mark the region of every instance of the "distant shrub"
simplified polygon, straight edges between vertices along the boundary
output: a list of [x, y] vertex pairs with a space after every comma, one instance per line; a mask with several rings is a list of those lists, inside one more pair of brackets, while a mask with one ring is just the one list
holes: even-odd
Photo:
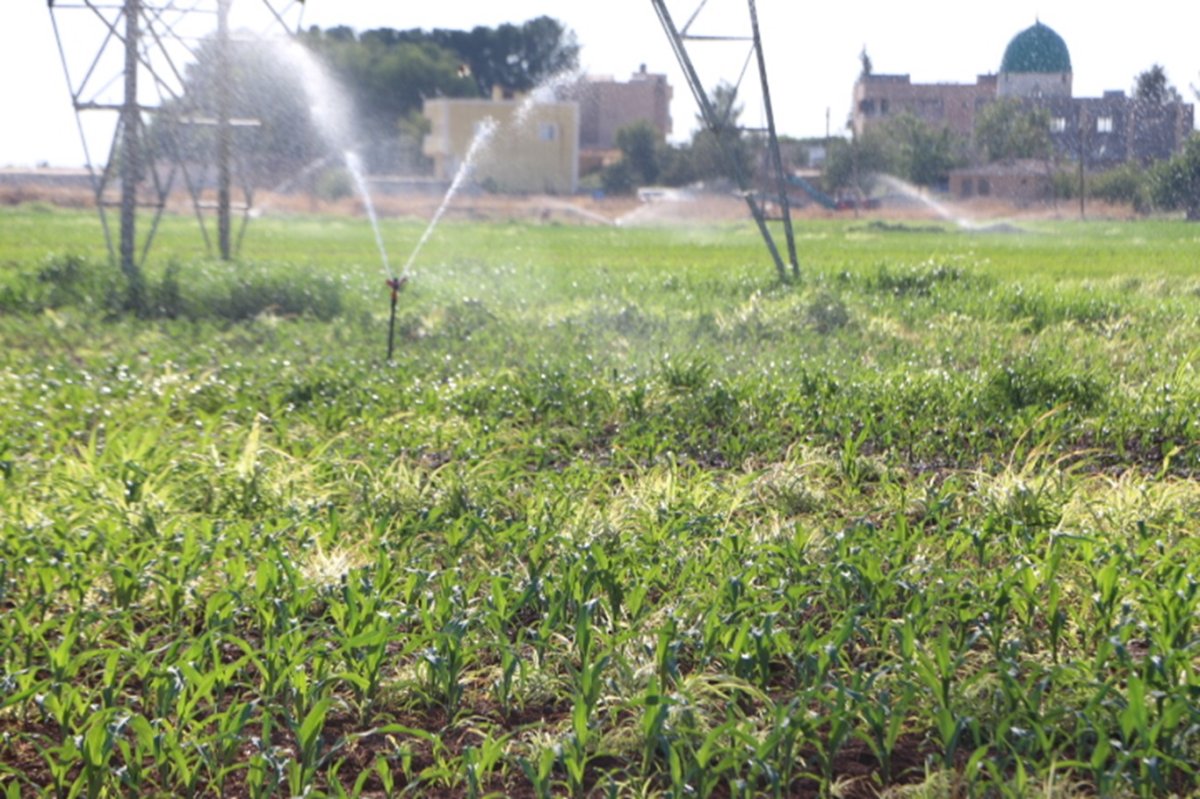
[[[147, 304], [142, 315], [153, 318], [175, 318], [244, 320], [266, 312], [282, 315], [310, 315], [326, 321], [340, 314], [343, 307], [340, 281], [316, 270], [291, 264], [237, 263], [229, 265], [200, 261], [184, 264], [172, 260], [160, 276], [145, 274], [144, 287]], [[0, 287], [0, 309], [17, 313], [38, 313], [50, 308], [74, 307], [111, 316], [128, 313], [126, 282], [119, 269], [109, 263], [72, 254], [48, 256], [37, 269], [11, 273]]]
[[338, 168], [325, 170], [317, 177], [314, 188], [314, 192], [318, 198], [328, 201], [334, 201], [353, 196], [355, 191], [353, 178], [347, 170]]
[[928, 296], [941, 284], [960, 282], [965, 278], [962, 268], [930, 262], [913, 266], [891, 267], [882, 264], [873, 275], [867, 278], [866, 284], [868, 288], [878, 292], [901, 296]]
[[69, 306], [81, 306], [106, 313], [120, 310], [124, 296], [124, 282], [116, 269], [105, 263], [74, 254], [50, 254], [34, 269], [20, 269], [7, 273], [0, 287], [0, 310], [16, 313], [36, 313], [44, 310]]
[[1018, 286], [1015, 290], [995, 299], [994, 308], [1003, 320], [1024, 321], [1029, 332], [1038, 332], [1052, 325], [1068, 322], [1088, 326], [1103, 323], [1120, 317], [1123, 312], [1122, 305], [1114, 299], [1083, 292], [1054, 293], [1042, 291], [1030, 291]]
[[991, 375], [984, 390], [988, 405], [995, 408], [1019, 410], [1030, 407], [1050, 408], [1060, 405], [1068, 405], [1077, 410], [1087, 410], [1097, 405], [1105, 393], [1105, 386], [1092, 375], [1075, 371], [1053, 360], [1035, 355], [1028, 355], [1000, 368]]
[[1151, 210], [1150, 189], [1147, 170], [1136, 164], [1126, 164], [1118, 168], [1094, 175], [1089, 179], [1088, 192], [1091, 197], [1115, 203], [1128, 203], [1139, 213], [1147, 213]]
[[424, 328], [431, 334], [462, 340], [468, 339], [479, 330], [494, 322], [496, 317], [483, 301], [472, 298], [465, 298], [458, 302], [432, 309], [427, 315], [424, 322]]
[[244, 320], [266, 313], [282, 316], [308, 315], [324, 320], [335, 318], [342, 310], [341, 284], [335, 278], [314, 269], [290, 264], [241, 263], [234, 266], [234, 272], [224, 274], [211, 264], [197, 264], [193, 275], [182, 284], [180, 315], [195, 319], [212, 318], [231, 320]]
[[806, 323], [819, 333], [826, 334], [839, 330], [849, 324], [850, 314], [845, 304], [840, 298], [826, 291], [820, 291], [808, 302], [804, 312], [804, 318]]

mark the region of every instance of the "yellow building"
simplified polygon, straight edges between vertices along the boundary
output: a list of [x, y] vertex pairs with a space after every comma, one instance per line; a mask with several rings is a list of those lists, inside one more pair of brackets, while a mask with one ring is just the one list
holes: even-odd
[[575, 192], [578, 183], [579, 143], [579, 105], [574, 102], [535, 102], [531, 99], [461, 99], [438, 98], [425, 100], [423, 113], [431, 121], [431, 131], [425, 138], [423, 152], [435, 161], [435, 177], [448, 181], [453, 179], [462, 165], [478, 133], [487, 127], [490, 117], [497, 125], [489, 139], [478, 148], [470, 174], [472, 182], [503, 192], [564, 194]]

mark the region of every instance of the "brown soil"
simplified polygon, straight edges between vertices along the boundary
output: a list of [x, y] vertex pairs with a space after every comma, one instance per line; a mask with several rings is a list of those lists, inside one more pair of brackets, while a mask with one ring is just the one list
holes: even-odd
[[[446, 216], [453, 219], [489, 221], [522, 221], [588, 225], [667, 226], [751, 219], [745, 201], [730, 193], [700, 193], [685, 199], [642, 202], [634, 196], [613, 197], [488, 194], [477, 190], [460, 192], [447, 209]], [[983, 228], [998, 222], [1018, 225], [1022, 219], [1078, 219], [1078, 205], [1064, 201], [1054, 205], [1019, 206], [992, 199], [976, 199], [949, 205], [956, 215]], [[878, 209], [832, 211], [813, 205], [791, 208], [794, 219], [917, 221], [954, 225], [929, 208], [912, 201], [887, 201]], [[263, 191], [255, 197], [256, 213], [269, 216], [318, 214], [360, 216], [366, 212], [359, 199], [323, 200], [309, 194], [271, 194]], [[0, 205], [40, 203], [69, 208], [91, 208], [96, 204], [90, 190], [21, 185], [0, 185]], [[430, 219], [443, 199], [440, 187], [399, 194], [382, 193], [373, 199], [378, 214], [384, 218], [424, 221]], [[1131, 219], [1137, 216], [1127, 207], [1094, 202], [1087, 206], [1087, 217], [1095, 219]], [[193, 213], [188, 196], [178, 192], [169, 199], [168, 211], [186, 215]]]

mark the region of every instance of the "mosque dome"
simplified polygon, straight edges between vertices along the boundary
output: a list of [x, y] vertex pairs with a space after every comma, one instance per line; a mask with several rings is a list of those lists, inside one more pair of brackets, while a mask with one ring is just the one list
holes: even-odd
[[1064, 41], [1053, 29], [1039, 22], [1017, 34], [1010, 42], [1005, 51], [1000, 70], [1001, 74], [1042, 73], [1070, 73], [1072, 69], [1069, 51]]

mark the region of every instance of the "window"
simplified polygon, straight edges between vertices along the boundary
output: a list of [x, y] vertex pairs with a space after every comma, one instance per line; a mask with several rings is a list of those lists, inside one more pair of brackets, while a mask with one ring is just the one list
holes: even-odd
[[960, 195], [965, 198], [971, 196], [973, 192], [973, 180], [970, 178], [964, 178], [962, 181]]
[[979, 178], [977, 188], [979, 196], [986, 196], [990, 195], [990, 181], [985, 178]]
[[882, 99], [880, 102], [880, 111], [881, 115], [887, 115], [889, 111], [889, 101], [886, 99]]
[[556, 123], [548, 122], [544, 122], [539, 125], [538, 134], [539, 132], [539, 140], [546, 142], [551, 142], [556, 140], [558, 136], [558, 127]]
[[1113, 118], [1110, 116], [1103, 116], [1096, 119], [1096, 131], [1099, 133], [1113, 133]]
[[874, 114], [875, 108], [875, 103], [873, 99], [865, 99], [859, 102], [859, 110], [864, 114], [868, 116]]
[[1051, 121], [1051, 131], [1055, 133], [1063, 133], [1066, 129], [1066, 119], [1063, 117], [1054, 117]]

